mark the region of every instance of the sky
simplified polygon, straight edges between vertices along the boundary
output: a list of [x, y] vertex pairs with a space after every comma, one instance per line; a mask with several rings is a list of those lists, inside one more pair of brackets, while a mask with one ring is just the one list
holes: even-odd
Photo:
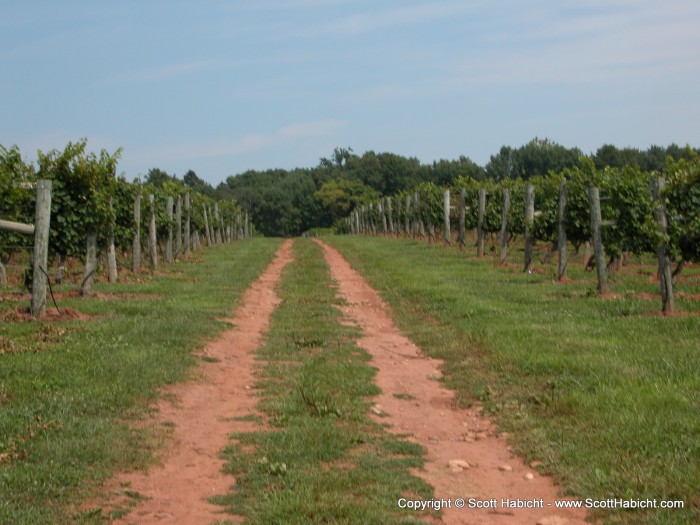
[[63, 149], [68, 142], [88, 138], [88, 150], [122, 150], [118, 171], [131, 180], [156, 167], [181, 177], [190, 169], [213, 186], [249, 169], [314, 167], [337, 147], [350, 148], [358, 155], [370, 150], [418, 158], [423, 163], [465, 156], [484, 166], [502, 145], [517, 147], [538, 136], [591, 153], [604, 144], [645, 149], [653, 144], [700, 145], [700, 8], [698, 0], [474, 0], [224, 0], [0, 1], [0, 145], [18, 145], [28, 162], [35, 162], [37, 150]]

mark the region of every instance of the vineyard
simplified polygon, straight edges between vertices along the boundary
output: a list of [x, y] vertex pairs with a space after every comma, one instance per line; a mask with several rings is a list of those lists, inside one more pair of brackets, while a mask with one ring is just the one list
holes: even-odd
[[[33, 291], [31, 313], [36, 318], [43, 316], [46, 306], [46, 286], [52, 278], [56, 284], [71, 276], [69, 266], [73, 260], [82, 260], [84, 269], [79, 282], [81, 295], [90, 295], [98, 263], [98, 251], [105, 256], [109, 283], [117, 282], [119, 265], [138, 274], [144, 258], [152, 270], [157, 270], [160, 259], [170, 263], [205, 244], [209, 246], [249, 237], [254, 232], [248, 216], [234, 200], [215, 201], [205, 195], [191, 190], [178, 181], [170, 180], [159, 186], [128, 181], [115, 175], [121, 150], [111, 154], [104, 149], [98, 155], [86, 151], [87, 140], [67, 144], [63, 151], [39, 152], [38, 168], [24, 162], [19, 149], [0, 146], [0, 284], [12, 283]], [[54, 266], [57, 272], [51, 277], [49, 267]], [[34, 234], [34, 245], [26, 240]]]
[[509, 245], [521, 235], [524, 242], [523, 272], [531, 272], [533, 268], [533, 245], [540, 240], [549, 246], [547, 258], [556, 252], [558, 256], [557, 280], [566, 279], [569, 248], [577, 252], [585, 246], [584, 265], [587, 269], [596, 269], [599, 294], [609, 293], [608, 273], [620, 268], [628, 256], [652, 253], [658, 257], [662, 309], [666, 314], [675, 311], [673, 285], [687, 262], [700, 262], [700, 160], [695, 159], [668, 160], [663, 173], [647, 172], [633, 167], [597, 169], [591, 159], [581, 158], [579, 167], [568, 168], [545, 177], [536, 176], [527, 180], [513, 179], [480, 181], [461, 176], [451, 188], [443, 189], [431, 183], [422, 183], [413, 190], [386, 197], [355, 209], [345, 223], [345, 231], [355, 234], [392, 234], [443, 242], [465, 246], [467, 230], [476, 230], [476, 256], [483, 257], [485, 237], [497, 235], [499, 259], [505, 263]]
[[[0, 323], [0, 523], [161, 523], [171, 519], [205, 524], [243, 518], [252, 523], [529, 523], [696, 523], [698, 518], [698, 352], [700, 296], [700, 161], [694, 153], [668, 160], [663, 171], [598, 166], [587, 157], [561, 171], [525, 179], [456, 177], [450, 185], [424, 182], [378, 199], [374, 191], [339, 224], [340, 234], [286, 241], [258, 235], [246, 210], [236, 200], [213, 198], [174, 178], [155, 183], [128, 180], [116, 174], [121, 151], [92, 154], [81, 141], [39, 156], [37, 167], [24, 162], [19, 149], [0, 147]], [[425, 501], [447, 497], [516, 498], [526, 495], [549, 500], [627, 498], [677, 502], [675, 509], [598, 509], [577, 513], [435, 509], [414, 512], [396, 503], [410, 499]]]

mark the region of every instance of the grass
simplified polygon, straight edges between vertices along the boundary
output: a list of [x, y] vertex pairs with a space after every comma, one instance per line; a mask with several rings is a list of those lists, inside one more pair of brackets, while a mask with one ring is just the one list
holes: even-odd
[[369, 418], [370, 397], [378, 393], [368, 354], [354, 345], [358, 330], [340, 324], [341, 313], [335, 306], [340, 303], [319, 247], [308, 240], [296, 240], [294, 247], [294, 261], [286, 270], [278, 291], [283, 301], [273, 316], [267, 344], [257, 352], [261, 360], [258, 385], [261, 398], [258, 407], [265, 420], [259, 431], [234, 435], [234, 442], [225, 452], [226, 470], [237, 478], [233, 494], [215, 499], [231, 513], [245, 516], [252, 524], [369, 523], [419, 523], [414, 513], [398, 509], [397, 502], [403, 495], [429, 499], [433, 489], [409, 473], [409, 469], [422, 467], [422, 449], [419, 445], [394, 437]]
[[[700, 523], [700, 318], [696, 315], [666, 318], [654, 315], [660, 308], [659, 302], [641, 298], [637, 292], [657, 293], [653, 266], [634, 266], [613, 277], [613, 290], [621, 295], [613, 300], [595, 299], [595, 276], [580, 270], [575, 259], [570, 264], [571, 284], [553, 283], [553, 266], [546, 267], [546, 274], [522, 274], [519, 259], [523, 251], [512, 253], [509, 268], [498, 267], [492, 258], [477, 260], [457, 251], [401, 239], [336, 237], [328, 238], [389, 302], [400, 327], [430, 355], [444, 360], [445, 383], [456, 392], [463, 406], [481, 400], [503, 429], [509, 431], [512, 443], [527, 460], [540, 460], [566, 493], [592, 499], [622, 498], [683, 500], [685, 510], [595, 511], [595, 517], [610, 523]], [[686, 272], [681, 287], [691, 298], [678, 300], [679, 310], [700, 310], [697, 294], [698, 273], [696, 269]]]
[[[72, 297], [59, 299], [59, 307], [76, 309], [93, 317], [83, 321], [39, 322], [3, 322], [0, 361], [0, 523], [25, 524], [101, 523], [105, 518], [98, 509], [79, 511], [82, 500], [96, 495], [100, 485], [117, 469], [140, 468], [153, 460], [153, 455], [170, 433], [167, 425], [158, 428], [129, 424], [147, 417], [149, 403], [155, 399], [160, 386], [183, 380], [200, 360], [191, 353], [229, 325], [216, 319], [228, 315], [249, 283], [260, 273], [279, 245], [279, 240], [254, 239], [195, 253], [186, 261], [165, 267], [154, 275], [147, 272], [134, 277], [125, 272], [119, 285], [97, 284], [96, 292], [122, 294], [124, 298], [107, 300]], [[3, 300], [0, 304], [0, 315], [29, 304], [25, 301]], [[65, 292], [70, 286], [62, 285], [55, 292]]]

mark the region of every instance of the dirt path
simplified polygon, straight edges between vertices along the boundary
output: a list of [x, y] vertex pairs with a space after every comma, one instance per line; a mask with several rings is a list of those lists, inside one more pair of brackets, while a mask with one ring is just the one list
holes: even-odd
[[[542, 476], [510, 453], [504, 436], [496, 437], [494, 425], [475, 407], [469, 410], [453, 408], [453, 394], [438, 382], [440, 361], [425, 357], [418, 347], [401, 334], [388, 314], [389, 308], [359, 274], [355, 272], [337, 251], [320, 242], [333, 278], [337, 281], [341, 296], [349, 303], [343, 310], [349, 319], [361, 327], [363, 335], [358, 344], [372, 355], [372, 364], [378, 369], [376, 380], [383, 393], [376, 398], [377, 421], [390, 424], [390, 431], [397, 434], [409, 434], [427, 450], [425, 470], [416, 473], [435, 488], [435, 498], [450, 500], [452, 507], [444, 509], [443, 522], [449, 524], [538, 524], [543, 525], [584, 524], [584, 511], [560, 510], [554, 507], [555, 500], [562, 500], [550, 478]], [[502, 498], [535, 504], [542, 500], [543, 508], [526, 509], [504, 507]], [[470, 498], [490, 508], [468, 508]], [[463, 498], [467, 506], [460, 509], [454, 508], [457, 498]], [[451, 460], [461, 460], [466, 463], [449, 465]]]
[[[274, 260], [244, 294], [241, 304], [230, 321], [236, 326], [227, 331], [217, 340], [207, 345], [201, 354], [209, 358], [202, 365], [200, 381], [177, 385], [166, 390], [164, 398], [158, 405], [158, 421], [174, 426], [175, 442], [166, 453], [162, 465], [151, 469], [146, 473], [129, 473], [118, 476], [113, 486], [124, 487], [147, 498], [126, 516], [113, 523], [134, 524], [159, 524], [208, 525], [218, 520], [233, 518], [222, 514], [221, 508], [205, 501], [211, 496], [225, 494], [235, 479], [220, 472], [224, 463], [219, 457], [220, 451], [229, 443], [228, 435], [233, 432], [254, 431], [254, 424], [234, 419], [253, 413], [257, 399], [249, 392], [253, 381], [254, 350], [260, 346], [271, 314], [280, 301], [274, 290], [281, 277], [282, 269], [292, 260], [291, 241], [284, 241]], [[176, 399], [175, 403], [164, 399]]]

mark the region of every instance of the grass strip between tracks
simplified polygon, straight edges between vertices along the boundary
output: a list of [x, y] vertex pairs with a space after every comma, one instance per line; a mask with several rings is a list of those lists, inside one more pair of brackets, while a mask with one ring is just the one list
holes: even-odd
[[233, 443], [224, 453], [228, 471], [236, 477], [235, 491], [227, 496], [214, 499], [230, 512], [245, 516], [250, 523], [269, 524], [350, 523], [418, 523], [415, 515], [396, 506], [402, 495], [428, 499], [433, 489], [408, 471], [422, 466], [422, 446], [391, 435], [369, 417], [370, 397], [378, 392], [368, 354], [353, 343], [359, 329], [341, 324], [342, 314], [337, 308], [336, 289], [319, 247], [304, 238], [294, 243], [294, 261], [286, 270], [278, 290], [282, 302], [273, 316], [267, 343], [258, 353], [261, 360], [258, 385], [261, 428], [257, 432], [235, 434]]

